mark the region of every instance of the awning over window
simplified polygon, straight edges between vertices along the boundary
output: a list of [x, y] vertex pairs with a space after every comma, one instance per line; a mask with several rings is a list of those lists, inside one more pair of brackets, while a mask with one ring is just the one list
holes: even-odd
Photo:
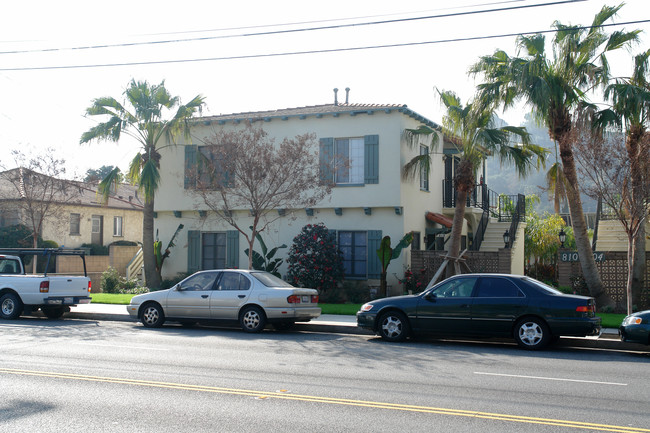
[[448, 228], [452, 228], [453, 221], [452, 219], [443, 215], [439, 213], [431, 212], [426, 212], [425, 216], [427, 220], [437, 223], [438, 223]]

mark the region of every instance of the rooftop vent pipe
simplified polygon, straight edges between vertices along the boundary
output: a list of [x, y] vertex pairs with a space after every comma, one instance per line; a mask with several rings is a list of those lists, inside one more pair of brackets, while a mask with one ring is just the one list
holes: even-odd
[[338, 101], [337, 96], [338, 88], [335, 88], [333, 89], [334, 93], [334, 105], [338, 105]]
[[346, 92], [346, 97], [345, 101], [346, 105], [348, 104], [349, 100], [349, 96], [350, 88], [348, 87], [347, 86], [345, 90]]

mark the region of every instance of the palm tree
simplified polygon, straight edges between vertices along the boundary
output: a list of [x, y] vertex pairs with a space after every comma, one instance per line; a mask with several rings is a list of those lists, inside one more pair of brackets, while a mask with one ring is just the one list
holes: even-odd
[[[154, 254], [154, 198], [160, 182], [160, 152], [162, 143], [174, 143], [179, 134], [189, 139], [189, 120], [196, 111], [201, 112], [205, 98], [198, 94], [189, 103], [181, 105], [179, 97], [172, 97], [164, 86], [164, 81], [157, 85], [151, 85], [146, 81], [138, 81], [132, 80], [124, 93], [128, 107], [111, 97], [104, 97], [93, 100], [92, 105], [86, 110], [86, 114], [92, 116], [109, 116], [108, 120], [93, 127], [82, 135], [80, 143], [87, 143], [93, 140], [101, 141], [106, 140], [116, 142], [125, 134], [137, 140], [142, 148], [131, 161], [127, 178], [144, 193], [143, 232], [143, 256], [146, 285], [153, 288], [160, 286], [160, 276], [157, 272]], [[100, 191], [106, 201], [112, 188], [119, 180], [119, 168], [114, 168], [100, 184]], [[170, 119], [166, 119], [162, 117], [173, 108], [177, 110]]]
[[650, 139], [650, 134], [647, 128], [650, 121], [650, 74], [649, 67], [650, 50], [635, 56], [632, 76], [626, 79], [617, 79], [605, 89], [605, 97], [613, 102], [611, 108], [599, 112], [596, 117], [597, 125], [601, 127], [613, 124], [622, 126], [625, 134], [625, 145], [630, 172], [629, 187], [631, 200], [625, 200], [625, 209], [629, 220], [626, 229], [628, 236], [628, 285], [627, 307], [628, 315], [632, 313], [634, 301], [640, 301], [641, 292], [644, 286], [644, 278], [646, 262], [645, 243], [645, 226], [647, 215], [647, 202], [644, 185], [644, 166], [648, 160], [648, 148], [643, 143]]
[[486, 82], [478, 86], [480, 98], [483, 104], [503, 104], [505, 109], [522, 100], [531, 107], [535, 118], [549, 129], [549, 137], [558, 143], [565, 182], [565, 188], [583, 275], [593, 297], [602, 305], [613, 305], [613, 301], [604, 291], [590, 246], [583, 212], [573, 151], [572, 126], [572, 114], [581, 107], [589, 104], [585, 94], [595, 86], [606, 85], [609, 79], [609, 65], [605, 54], [628, 45], [638, 39], [639, 31], [626, 32], [618, 31], [608, 35], [603, 31], [602, 25], [613, 17], [623, 5], [615, 7], [604, 6], [594, 19], [591, 27], [580, 27], [566, 26], [556, 21], [552, 26], [557, 30], [552, 45], [552, 54], [546, 54], [545, 35], [519, 36], [517, 40], [518, 49], [526, 54], [521, 57], [511, 57], [502, 50], [497, 50], [494, 54], [482, 57], [469, 71], [474, 74], [483, 74]]
[[[518, 173], [524, 177], [533, 167], [535, 159], [538, 165], [545, 161], [545, 150], [539, 146], [530, 143], [528, 134], [525, 128], [508, 126], [496, 127], [494, 111], [488, 107], [480, 107], [471, 103], [463, 106], [459, 97], [451, 91], [438, 91], [440, 99], [447, 111], [443, 119], [443, 134], [455, 142], [460, 152], [460, 159], [454, 180], [457, 196], [456, 200], [448, 255], [452, 257], [458, 257], [460, 253], [461, 237], [464, 220], [467, 197], [472, 193], [476, 184], [475, 174], [486, 154], [497, 154], [503, 163], [513, 163]], [[427, 155], [421, 155], [412, 159], [403, 167], [403, 177], [413, 176], [414, 171], [428, 170], [430, 161]], [[426, 133], [430, 134], [434, 131], [425, 131], [414, 130], [411, 134]], [[512, 143], [512, 138], [516, 138], [522, 143], [518, 144]]]

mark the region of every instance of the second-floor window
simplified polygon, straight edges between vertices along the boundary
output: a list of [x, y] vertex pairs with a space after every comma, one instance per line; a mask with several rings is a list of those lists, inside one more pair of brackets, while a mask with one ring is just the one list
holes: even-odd
[[364, 142], [363, 138], [341, 138], [335, 140], [335, 163], [334, 180], [336, 184], [364, 184]]
[[331, 183], [342, 186], [349, 185], [356, 185], [375, 184], [379, 183], [379, 135], [368, 135], [361, 137], [321, 138], [319, 148], [320, 170], [322, 182]]
[[80, 214], [78, 213], [71, 213], [70, 216], [70, 235], [80, 235]]
[[122, 237], [123, 235], [123, 217], [121, 216], [115, 216], [113, 222], [113, 236], [118, 237]]
[[[429, 191], [429, 173], [428, 166], [422, 166], [422, 168], [420, 171], [420, 189], [424, 191]], [[429, 155], [429, 150], [428, 146], [420, 146], [420, 156]]]

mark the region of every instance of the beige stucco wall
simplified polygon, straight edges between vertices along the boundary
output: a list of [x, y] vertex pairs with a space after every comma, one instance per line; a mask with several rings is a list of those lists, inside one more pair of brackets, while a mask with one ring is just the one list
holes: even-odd
[[[330, 196], [314, 207], [314, 216], [307, 216], [304, 209], [287, 210], [287, 215], [274, 223], [262, 235], [269, 248], [282, 244], [291, 246], [293, 239], [306, 223], [322, 223], [332, 230], [382, 230], [382, 236], [390, 235], [393, 246], [409, 231], [420, 231], [423, 240], [426, 228], [425, 211], [441, 212], [441, 180], [444, 175], [441, 158], [436, 158], [430, 174], [430, 192], [420, 190], [419, 176], [407, 183], [401, 179], [401, 166], [420, 152], [418, 147], [410, 148], [401, 137], [405, 128], [417, 128], [421, 123], [394, 110], [391, 114], [380, 112], [366, 114], [317, 117], [278, 119], [267, 122], [255, 122], [255, 126], [261, 126], [277, 143], [286, 137], [292, 138], [300, 134], [315, 133], [314, 151], [318, 151], [318, 139], [326, 137], [359, 137], [372, 134], [379, 134], [379, 183], [360, 186], [335, 187]], [[218, 220], [210, 211], [206, 219], [200, 218], [197, 209], [208, 210], [201, 200], [194, 197], [184, 189], [184, 145], [169, 147], [162, 151], [161, 168], [161, 184], [155, 205], [156, 214], [155, 228], [159, 230], [161, 241], [165, 244], [180, 222], [186, 225], [164, 266], [163, 276], [168, 277], [187, 270], [187, 230], [216, 231], [233, 230], [230, 226]], [[397, 286], [396, 277], [401, 278], [409, 259], [408, 248], [398, 259], [391, 262], [388, 271], [389, 284]], [[193, 129], [193, 143], [200, 144], [221, 126], [201, 124]], [[239, 267], [247, 267], [246, 240], [240, 235], [239, 244]], [[249, 227], [247, 209], [241, 213], [242, 227]], [[223, 128], [244, 128], [229, 121]], [[335, 215], [334, 208], [342, 208], [342, 216]], [[372, 208], [370, 216], [364, 213], [364, 207]], [[181, 218], [174, 216], [173, 211], [182, 211]], [[286, 248], [278, 253], [285, 257], [288, 252]], [[401, 209], [401, 214], [396, 213], [395, 208]]]
[[[92, 215], [103, 215], [103, 246], [119, 240], [142, 242], [142, 211], [105, 207], [96, 207], [73, 205], [69, 205], [64, 207], [59, 216], [45, 219], [42, 233], [43, 239], [56, 241], [61, 246], [74, 248], [86, 243], [91, 243]], [[80, 235], [70, 235], [70, 216], [73, 212], [80, 214]], [[123, 236], [113, 236], [113, 220], [114, 216], [121, 216], [123, 220]]]

